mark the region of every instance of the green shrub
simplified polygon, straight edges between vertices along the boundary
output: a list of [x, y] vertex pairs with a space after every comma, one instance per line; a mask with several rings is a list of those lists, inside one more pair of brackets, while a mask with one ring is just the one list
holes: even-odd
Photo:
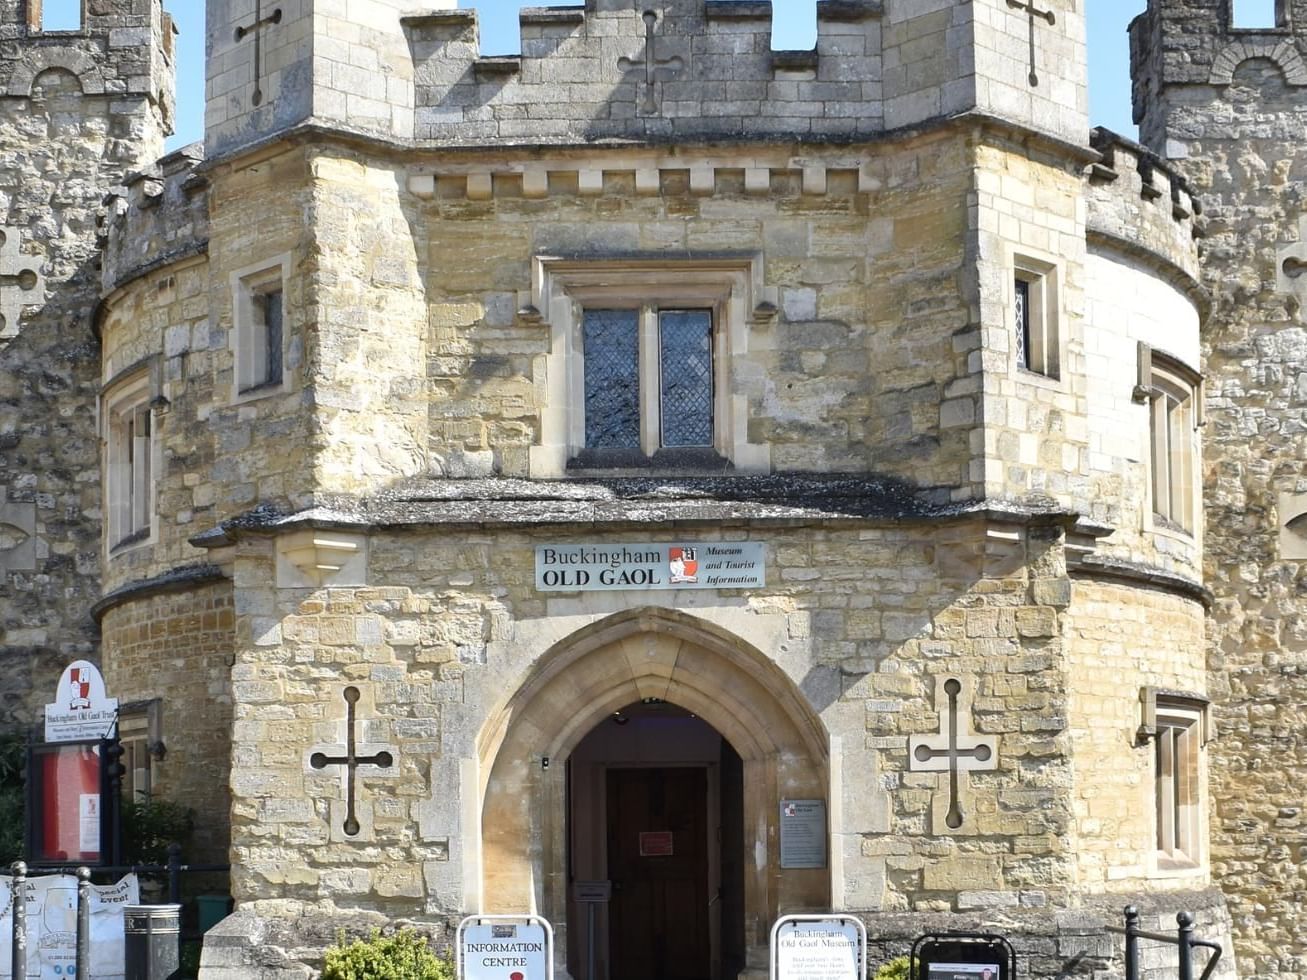
[[874, 975], [874, 980], [909, 980], [911, 962], [909, 956], [900, 956], [881, 965]]
[[186, 858], [186, 850], [193, 832], [194, 815], [192, 810], [161, 798], [141, 801], [122, 801], [122, 835], [124, 864], [167, 864], [168, 845], [175, 842], [183, 846], [182, 857]]
[[406, 928], [389, 935], [383, 935], [375, 928], [367, 940], [360, 939], [346, 945], [344, 932], [340, 933], [336, 944], [326, 950], [322, 980], [454, 980], [454, 966], [448, 959], [437, 955], [428, 948], [427, 939], [419, 936], [411, 929]]

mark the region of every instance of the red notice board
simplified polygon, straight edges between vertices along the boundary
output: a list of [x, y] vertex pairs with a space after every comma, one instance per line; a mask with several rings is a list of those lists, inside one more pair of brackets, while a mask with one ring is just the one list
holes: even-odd
[[110, 829], [104, 792], [104, 758], [100, 741], [39, 744], [31, 747], [28, 772], [29, 860], [34, 864], [104, 864], [103, 847]]

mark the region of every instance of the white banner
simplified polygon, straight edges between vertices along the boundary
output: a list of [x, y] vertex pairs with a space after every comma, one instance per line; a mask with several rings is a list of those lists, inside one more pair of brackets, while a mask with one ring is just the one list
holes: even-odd
[[[77, 880], [74, 875], [47, 875], [27, 879], [28, 980], [67, 980], [75, 975]], [[91, 958], [89, 980], [112, 980], [124, 977], [124, 905], [139, 904], [139, 883], [136, 875], [128, 875], [112, 885], [91, 887]], [[0, 875], [0, 978], [12, 979], [12, 877]]]

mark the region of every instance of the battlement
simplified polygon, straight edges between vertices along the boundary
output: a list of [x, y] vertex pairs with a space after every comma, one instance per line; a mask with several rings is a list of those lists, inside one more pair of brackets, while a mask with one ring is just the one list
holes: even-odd
[[122, 186], [105, 198], [106, 214], [101, 228], [102, 248], [101, 288], [107, 294], [148, 269], [201, 254], [206, 250], [209, 234], [207, 179], [197, 173], [197, 168], [204, 158], [204, 145], [195, 142], [162, 158], [153, 167], [127, 176]]
[[60, 71], [75, 75], [84, 95], [140, 96], [156, 106], [164, 128], [171, 130], [174, 108], [175, 83], [173, 73], [175, 27], [171, 17], [162, 9], [162, 0], [104, 0], [86, 5], [81, 29], [61, 31], [41, 31], [41, 0], [25, 0], [0, 7], [0, 62], [0, 97], [25, 98], [31, 95], [34, 81], [45, 72]]
[[1147, 10], [1130, 23], [1133, 120], [1140, 125], [1142, 141], [1160, 152], [1166, 149], [1160, 121], [1168, 115], [1168, 90], [1178, 86], [1204, 86], [1218, 91], [1231, 84], [1239, 67], [1252, 60], [1272, 63], [1288, 87], [1307, 87], [1307, 0], [1277, 0], [1274, 27], [1246, 28], [1232, 26], [1232, 0], [1150, 0]]
[[205, 142], [216, 157], [307, 123], [383, 138], [451, 146], [664, 143], [676, 140], [851, 140], [972, 111], [998, 116], [1079, 144], [1088, 130], [1083, 16], [1074, 3], [1057, 11], [1012, 6], [1005, 0], [817, 0], [817, 43], [803, 51], [773, 34], [771, 4], [762, 0], [590, 0], [585, 7], [531, 7], [520, 11], [520, 55], [487, 57], [481, 55], [476, 11], [451, 8], [412, 12], [404, 0], [374, 0], [366, 25], [315, 9], [316, 0], [267, 9], [258, 24], [237, 0], [211, 0], [209, 11], [209, 94]]
[[1197, 238], [1201, 236], [1200, 207], [1186, 180], [1152, 151], [1133, 141], [1100, 127], [1091, 133], [1091, 145], [1102, 157], [1087, 170], [1088, 234], [1153, 255], [1197, 281], [1199, 276]]
[[529, 8], [520, 11], [521, 56], [483, 59], [478, 51], [476, 11], [456, 10], [403, 19], [415, 65], [416, 106], [415, 137], [446, 142], [502, 141], [569, 142], [615, 139], [650, 141], [673, 137], [786, 136], [791, 138], [866, 135], [884, 130], [882, 2], [819, 2], [817, 44], [807, 51], [772, 50], [772, 10], [769, 2], [710, 0], [698, 3], [676, 3], [645, 12], [637, 7]]

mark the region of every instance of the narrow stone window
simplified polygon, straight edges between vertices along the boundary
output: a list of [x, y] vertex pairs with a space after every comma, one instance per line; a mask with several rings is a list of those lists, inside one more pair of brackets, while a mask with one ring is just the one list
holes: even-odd
[[1158, 853], [1171, 861], [1196, 864], [1200, 859], [1200, 770], [1201, 726], [1198, 711], [1158, 701], [1157, 732], [1154, 751], [1156, 843]]
[[284, 390], [286, 381], [285, 278], [287, 262], [283, 260], [274, 265], [237, 273], [233, 276], [234, 358], [234, 397], [239, 400], [262, 396]]
[[162, 756], [162, 744], [160, 734], [161, 701], [153, 700], [124, 705], [120, 708], [118, 722], [118, 736], [124, 751], [122, 761], [126, 770], [123, 780], [122, 791], [123, 799], [139, 803], [148, 802], [152, 794], [153, 764], [156, 755]]
[[1197, 466], [1197, 432], [1201, 422], [1200, 403], [1201, 376], [1173, 358], [1141, 345], [1140, 384], [1136, 395], [1149, 406], [1149, 418], [1152, 509], [1155, 523], [1190, 533], [1194, 532], [1198, 507], [1196, 478]]
[[108, 543], [111, 549], [144, 541], [150, 537], [153, 520], [154, 467], [153, 415], [150, 403], [150, 389], [148, 373], [143, 373], [117, 386], [104, 397], [105, 436], [105, 487], [107, 510]]
[[1018, 256], [1013, 280], [1012, 309], [1013, 344], [1019, 369], [1054, 379], [1060, 378], [1060, 325], [1056, 268], [1051, 264]]

